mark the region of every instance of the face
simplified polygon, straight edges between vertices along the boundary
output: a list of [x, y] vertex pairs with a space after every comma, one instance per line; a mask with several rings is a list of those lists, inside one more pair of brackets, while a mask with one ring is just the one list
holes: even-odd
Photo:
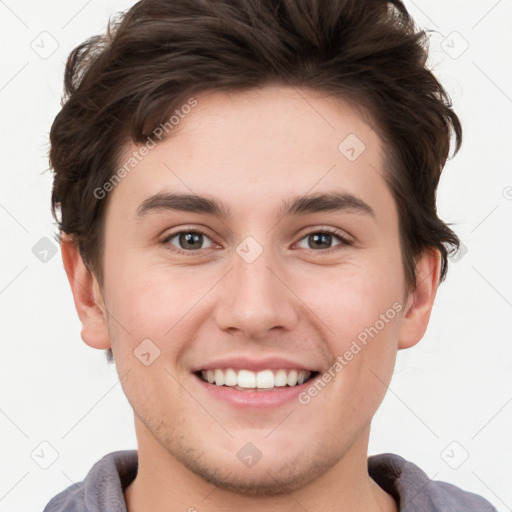
[[[197, 105], [174, 127], [172, 136], [153, 147], [110, 193], [105, 226], [104, 278], [102, 297], [107, 314], [106, 326], [123, 388], [134, 411], [140, 452], [159, 453], [217, 486], [255, 494], [271, 494], [300, 487], [346, 460], [366, 453], [370, 422], [384, 395], [391, 376], [408, 299], [400, 250], [397, 210], [384, 178], [382, 140], [349, 104], [314, 91], [271, 86], [257, 91], [197, 95]], [[127, 145], [123, 165], [139, 148]], [[207, 201], [215, 202], [221, 208], [205, 207]], [[186, 201], [175, 196], [191, 195]]]

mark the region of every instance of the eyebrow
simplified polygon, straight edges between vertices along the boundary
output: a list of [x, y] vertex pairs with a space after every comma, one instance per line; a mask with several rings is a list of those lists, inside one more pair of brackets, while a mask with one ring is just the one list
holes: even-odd
[[[334, 191], [326, 193], [318, 193], [294, 197], [283, 202], [279, 212], [281, 217], [300, 215], [322, 212], [339, 212], [362, 213], [375, 218], [375, 212], [366, 202], [350, 193], [343, 191]], [[217, 200], [193, 194], [170, 193], [157, 193], [144, 200], [139, 206], [136, 211], [137, 218], [141, 218], [151, 213], [167, 210], [209, 214], [225, 220], [232, 216], [228, 206]]]

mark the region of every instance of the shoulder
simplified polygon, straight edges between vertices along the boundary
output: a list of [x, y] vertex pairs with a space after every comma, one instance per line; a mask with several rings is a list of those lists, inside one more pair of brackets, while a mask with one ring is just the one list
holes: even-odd
[[98, 512], [126, 512], [124, 497], [124, 490], [136, 476], [138, 465], [138, 455], [136, 450], [124, 450], [110, 453], [106, 455], [93, 466], [83, 481], [75, 483], [57, 495], [46, 505], [44, 512], [86, 512], [93, 505], [93, 509]]
[[454, 485], [445, 482], [432, 480], [416, 465], [395, 454], [386, 453], [368, 457], [368, 470], [370, 475], [385, 491], [394, 496], [399, 503], [399, 512], [419, 511], [424, 512], [451, 512], [457, 510], [463, 510], [467, 512], [498, 512], [487, 500], [476, 494], [464, 490]]

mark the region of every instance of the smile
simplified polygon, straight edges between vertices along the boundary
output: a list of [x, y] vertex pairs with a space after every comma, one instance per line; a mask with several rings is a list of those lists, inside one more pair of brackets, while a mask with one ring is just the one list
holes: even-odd
[[236, 370], [231, 368], [226, 369], [216, 369], [202, 370], [196, 373], [204, 382], [218, 386], [224, 386], [243, 391], [258, 390], [270, 390], [281, 387], [293, 387], [304, 383], [316, 376], [318, 372], [312, 371], [289, 369], [266, 369], [257, 372], [245, 369]]

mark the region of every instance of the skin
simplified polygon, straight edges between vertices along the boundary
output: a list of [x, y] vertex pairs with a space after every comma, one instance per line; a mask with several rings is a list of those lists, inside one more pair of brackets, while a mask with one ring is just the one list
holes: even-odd
[[[349, 104], [316, 91], [275, 86], [246, 92], [201, 94], [193, 111], [110, 192], [105, 224], [104, 281], [101, 286], [85, 266], [71, 238], [62, 240], [63, 259], [82, 326], [82, 339], [96, 349], [112, 348], [121, 383], [134, 412], [139, 454], [139, 474], [125, 492], [128, 511], [223, 510], [334, 510], [397, 511], [397, 504], [367, 474], [367, 454], [370, 424], [391, 379], [397, 350], [411, 347], [423, 337], [439, 282], [440, 258], [438, 251], [425, 252], [417, 262], [417, 286], [407, 292], [400, 250], [396, 204], [384, 180], [381, 139]], [[364, 328], [372, 325], [397, 301], [403, 307], [307, 406], [294, 401], [272, 410], [240, 410], [210, 398], [190, 369], [223, 356], [284, 356], [325, 372]], [[310, 192], [326, 192], [342, 189], [364, 200], [375, 211], [375, 217], [356, 211], [324, 212], [280, 218], [281, 201]], [[136, 210], [148, 196], [165, 190], [218, 198], [229, 207], [233, 216], [225, 220], [207, 214], [161, 210], [137, 219]], [[367, 148], [355, 161], [349, 161], [337, 148], [348, 134], [356, 134]], [[134, 357], [134, 350], [147, 337], [162, 351], [149, 367]], [[264, 250], [254, 262], [248, 264], [235, 250], [247, 236], [252, 236]], [[208, 233], [196, 250], [168, 236], [197, 227]], [[352, 243], [342, 244], [335, 236], [318, 248], [307, 235], [327, 227], [339, 230]], [[251, 468], [242, 465], [236, 453], [249, 441], [262, 452], [262, 458]], [[126, 158], [138, 148], [126, 145]]]

